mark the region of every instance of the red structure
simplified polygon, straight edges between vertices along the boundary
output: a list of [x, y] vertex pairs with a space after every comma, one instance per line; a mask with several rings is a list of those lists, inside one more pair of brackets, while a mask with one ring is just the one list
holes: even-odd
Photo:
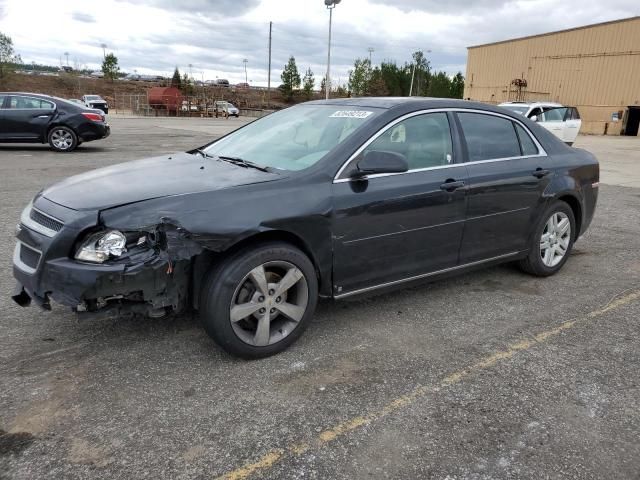
[[147, 94], [148, 98], [148, 102], [151, 107], [158, 110], [165, 110], [175, 115], [182, 105], [182, 93], [177, 87], [151, 87]]

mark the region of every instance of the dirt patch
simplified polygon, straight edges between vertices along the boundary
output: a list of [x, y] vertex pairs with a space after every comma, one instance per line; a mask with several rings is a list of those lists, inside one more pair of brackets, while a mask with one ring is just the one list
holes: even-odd
[[75, 438], [72, 441], [68, 459], [73, 463], [80, 464], [87, 464], [94, 465], [98, 467], [103, 467], [114, 461], [112, 460], [108, 451], [104, 448], [92, 445], [87, 440]]
[[183, 455], [184, 460], [188, 462], [191, 462], [200, 457], [204, 455], [206, 451], [204, 447], [200, 446], [194, 446], [187, 449]]
[[31, 445], [36, 438], [31, 433], [25, 432], [10, 433], [0, 429], [0, 456], [12, 454], [18, 454]]

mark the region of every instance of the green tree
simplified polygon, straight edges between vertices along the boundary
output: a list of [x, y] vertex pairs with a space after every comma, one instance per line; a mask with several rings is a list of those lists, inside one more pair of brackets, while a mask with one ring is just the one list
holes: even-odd
[[322, 77], [320, 85], [320, 91], [322, 98], [324, 98], [326, 94], [326, 75]]
[[379, 67], [375, 67], [372, 71], [371, 78], [369, 85], [368, 91], [369, 95], [376, 96], [385, 96], [389, 95], [389, 90], [382, 75], [382, 73]]
[[291, 55], [288, 62], [285, 66], [281, 75], [282, 84], [281, 88], [284, 96], [289, 101], [293, 98], [293, 94], [295, 90], [299, 88], [301, 83], [301, 79], [296, 65], [295, 58]]
[[189, 77], [187, 73], [184, 73], [182, 77], [181, 84], [181, 88], [184, 94], [189, 96], [194, 94], [194, 86], [192, 81]]
[[303, 90], [305, 94], [306, 99], [309, 100], [311, 99], [313, 94], [313, 90], [315, 86], [315, 78], [311, 68], [308, 68], [303, 78]]
[[105, 57], [102, 64], [102, 70], [104, 77], [111, 80], [115, 80], [118, 76], [119, 69], [117, 57], [112, 53], [108, 53]]
[[176, 65], [171, 81], [171, 85], [172, 87], [181, 88], [181, 78], [180, 73], [177, 66]]
[[450, 90], [450, 94], [451, 98], [457, 98], [462, 99], [464, 92], [464, 83], [465, 79], [461, 72], [458, 72], [453, 78], [451, 82]]
[[357, 58], [354, 63], [354, 69], [349, 72], [348, 88], [352, 95], [357, 96], [362, 96], [368, 94], [369, 86], [371, 79], [372, 71], [369, 59], [361, 59]]
[[430, 63], [426, 58], [424, 54], [420, 49], [412, 54], [412, 59], [413, 61], [411, 67], [416, 69], [413, 73], [414, 78], [413, 85], [413, 95], [421, 96], [428, 92], [431, 76], [431, 70]]
[[428, 91], [428, 95], [432, 97], [449, 98], [451, 94], [451, 81], [447, 74], [443, 72], [439, 72], [432, 76], [430, 86]]
[[17, 63], [17, 59], [14, 53], [13, 43], [10, 37], [0, 32], [0, 78], [4, 78], [10, 72], [11, 68], [11, 64]]

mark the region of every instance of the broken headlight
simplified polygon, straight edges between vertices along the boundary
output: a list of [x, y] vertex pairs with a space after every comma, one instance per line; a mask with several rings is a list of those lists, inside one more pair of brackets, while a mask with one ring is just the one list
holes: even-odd
[[117, 230], [109, 230], [91, 234], [86, 238], [82, 242], [76, 252], [75, 259], [94, 263], [103, 263], [111, 258], [116, 258], [120, 257], [127, 252], [127, 245], [143, 245], [146, 241], [146, 236], [139, 233], [140, 232], [127, 235]]

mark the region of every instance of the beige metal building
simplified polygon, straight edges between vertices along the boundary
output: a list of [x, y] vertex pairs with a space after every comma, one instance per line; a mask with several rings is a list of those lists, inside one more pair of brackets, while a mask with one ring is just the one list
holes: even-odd
[[640, 16], [538, 35], [469, 47], [464, 98], [491, 103], [510, 101], [552, 101], [577, 107], [582, 117], [582, 133], [638, 135], [640, 119]]

